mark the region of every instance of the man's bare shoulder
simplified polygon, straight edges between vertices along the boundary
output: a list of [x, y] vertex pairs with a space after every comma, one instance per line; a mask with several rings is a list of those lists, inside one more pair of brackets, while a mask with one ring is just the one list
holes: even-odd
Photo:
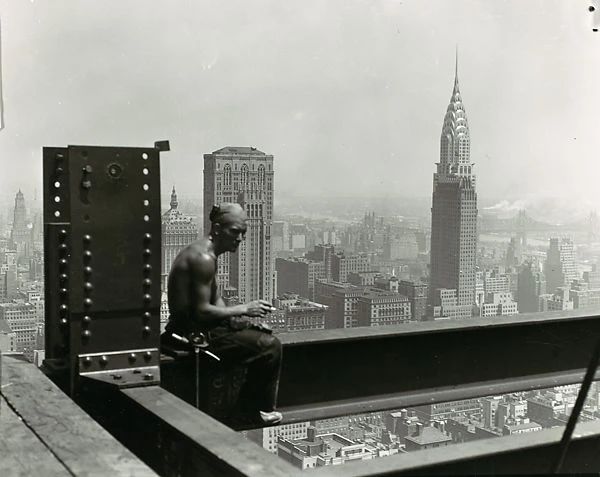
[[178, 255], [173, 264], [173, 270], [182, 271], [189, 271], [199, 273], [214, 273], [216, 269], [216, 258], [210, 247], [209, 241], [206, 239], [201, 239], [185, 247]]

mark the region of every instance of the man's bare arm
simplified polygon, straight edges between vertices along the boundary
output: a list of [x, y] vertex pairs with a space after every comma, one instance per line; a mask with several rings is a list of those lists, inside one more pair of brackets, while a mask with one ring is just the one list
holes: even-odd
[[245, 310], [243, 305], [229, 307], [225, 307], [221, 299], [222, 305], [217, 301], [216, 305], [210, 303], [212, 292], [212, 283], [216, 274], [216, 263], [214, 259], [206, 254], [203, 253], [189, 259], [189, 264], [193, 283], [192, 287], [193, 299], [193, 303], [195, 303], [193, 320], [198, 324], [211, 327], [219, 324], [225, 319], [235, 316], [239, 316], [243, 315]]
[[195, 305], [193, 318], [196, 324], [200, 326], [204, 325], [210, 327], [219, 325], [225, 320], [233, 317], [237, 317], [245, 315], [250, 316], [261, 316], [271, 311], [271, 307], [269, 303], [261, 300], [245, 304], [230, 307], [226, 307], [222, 299], [218, 298], [216, 304], [211, 304], [212, 283], [216, 274], [216, 263], [214, 259], [206, 254], [200, 254], [191, 259], [189, 264], [192, 274], [193, 285], [192, 290]]

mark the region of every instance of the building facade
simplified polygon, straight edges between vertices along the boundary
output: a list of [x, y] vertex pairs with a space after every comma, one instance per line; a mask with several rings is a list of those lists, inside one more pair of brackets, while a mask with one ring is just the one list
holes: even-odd
[[191, 217], [184, 214], [178, 209], [178, 201], [175, 187], [173, 187], [171, 195], [170, 205], [170, 209], [164, 213], [161, 220], [162, 232], [162, 256], [161, 273], [163, 277], [163, 289], [166, 289], [166, 277], [169, 274], [173, 261], [179, 252], [187, 245], [198, 239], [198, 228]]
[[532, 262], [526, 262], [521, 267], [518, 277], [518, 285], [517, 300], [519, 313], [523, 313], [536, 312], [540, 311], [539, 306], [541, 296], [546, 294], [546, 279], [543, 273], [537, 269]]
[[558, 287], [570, 286], [572, 281], [579, 277], [578, 276], [575, 260], [575, 253], [573, 241], [568, 238], [551, 238], [544, 268], [547, 284], [547, 293], [554, 293]]
[[431, 242], [430, 303], [433, 307], [440, 304], [434, 301], [439, 295], [435, 290], [442, 289], [456, 289], [458, 318], [471, 318], [475, 297], [476, 274], [477, 220], [477, 204], [476, 181], [474, 166], [470, 160], [470, 136], [467, 118], [459, 89], [458, 76], [456, 71], [453, 93], [444, 120], [440, 142], [440, 158], [433, 181]]
[[229, 202], [239, 203], [247, 213], [247, 230], [246, 237], [236, 253], [227, 253], [220, 257], [218, 264], [218, 286], [220, 292], [227, 286], [235, 287], [240, 301], [244, 302], [260, 299], [271, 300], [273, 296], [273, 271], [271, 241], [271, 231], [273, 215], [273, 156], [260, 151], [253, 147], [225, 147], [210, 154], [204, 154], [204, 234], [210, 230], [210, 212], [213, 205]]
[[32, 304], [21, 301], [14, 301], [7, 303], [0, 303], [0, 319], [5, 321], [15, 335], [15, 345], [16, 351], [23, 352], [32, 352], [36, 345], [36, 338], [38, 331], [36, 307]]
[[411, 322], [411, 307], [408, 298], [395, 292], [381, 290], [373, 288], [367, 288], [358, 299], [357, 308], [357, 318], [358, 326], [377, 326], [394, 325]]
[[358, 303], [359, 297], [364, 293], [364, 287], [360, 287], [345, 283], [317, 281], [315, 284], [315, 301], [328, 306], [326, 321], [326, 328], [330, 329], [335, 328], [350, 328], [358, 326]]
[[427, 310], [427, 296], [428, 288], [426, 284], [408, 280], [400, 280], [399, 285], [398, 292], [408, 298], [411, 308], [411, 315], [412, 321], [422, 321], [425, 319]]
[[315, 261], [304, 258], [291, 258], [287, 259], [281, 258], [276, 258], [275, 262], [275, 266], [277, 274], [277, 285], [279, 293], [295, 293], [305, 298], [314, 299], [314, 285], [316, 280], [321, 280], [325, 279], [325, 271], [324, 262], [320, 261]]
[[20, 188], [15, 197], [15, 202], [13, 216], [13, 222], [10, 237], [10, 242], [13, 249], [17, 250], [18, 258], [29, 256], [31, 250], [32, 240], [32, 234], [31, 230], [28, 226], [26, 209], [24, 196]]
[[322, 304], [313, 302], [307, 299], [301, 297], [296, 294], [284, 294], [273, 300], [274, 306], [283, 312], [284, 327], [283, 331], [291, 332], [320, 329], [325, 329], [327, 306]]

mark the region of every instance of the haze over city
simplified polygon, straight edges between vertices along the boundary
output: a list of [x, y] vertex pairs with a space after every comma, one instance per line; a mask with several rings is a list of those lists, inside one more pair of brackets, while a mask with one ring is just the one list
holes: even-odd
[[598, 201], [596, 153], [600, 142], [594, 114], [597, 109], [600, 79], [599, 46], [591, 31], [589, 13], [577, 3], [564, 1], [496, 2], [339, 1], [261, 2], [153, 2], [150, 9], [145, 2], [2, 2], [2, 64], [5, 130], [0, 132], [0, 149], [6, 166], [0, 181], [0, 191], [11, 199], [20, 186], [31, 199], [36, 187], [41, 192], [41, 148], [45, 145], [72, 144], [150, 145], [157, 139], [170, 139], [172, 150], [162, 162], [163, 196], [175, 183], [181, 197], [201, 197], [202, 155], [227, 145], [254, 146], [275, 157], [275, 201], [292, 196], [413, 197], [428, 197], [431, 193], [431, 176], [438, 158], [441, 121], [450, 96], [458, 47], [458, 74], [471, 129], [471, 159], [476, 164], [482, 204], [510, 210], [546, 197], [570, 198], [566, 213], [588, 214]]

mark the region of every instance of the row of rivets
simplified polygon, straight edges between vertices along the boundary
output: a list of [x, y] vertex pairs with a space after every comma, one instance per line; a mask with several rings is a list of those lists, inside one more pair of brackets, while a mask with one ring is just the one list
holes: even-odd
[[[101, 355], [99, 360], [101, 366], [106, 366], [109, 361], [109, 357], [106, 355]], [[145, 362], [149, 362], [152, 358], [152, 351], [145, 351], [142, 356]], [[90, 356], [86, 356], [83, 361], [84, 365], [88, 368], [93, 362], [93, 358]], [[138, 354], [131, 352], [128, 357], [130, 363], [136, 362], [138, 358]], [[139, 370], [133, 370], [133, 373], [138, 374], [142, 371]]]
[[92, 320], [88, 310], [93, 306], [93, 301], [90, 296], [93, 290], [93, 285], [91, 281], [92, 268], [90, 265], [92, 258], [92, 253], [89, 249], [91, 245], [92, 239], [91, 235], [85, 234], [82, 239], [84, 249], [83, 252], [83, 257], [85, 281], [83, 285], [84, 295], [83, 303], [86, 315], [83, 318], [82, 323], [85, 328], [82, 332], [82, 339], [89, 339], [92, 334], [88, 328]]
[[58, 246], [59, 256], [58, 264], [59, 270], [59, 281], [60, 285], [59, 294], [59, 308], [60, 324], [63, 325], [63, 331], [67, 330], [66, 326], [68, 322], [67, 314], [68, 316], [68, 291], [67, 287], [68, 275], [68, 259], [67, 261], [68, 246], [66, 242], [68, 233], [66, 229], [61, 229], [58, 234], [60, 242]]
[[[152, 284], [150, 277], [152, 267], [150, 263], [149, 263], [152, 252], [150, 248], [152, 237], [150, 233], [145, 233], [143, 240], [144, 245], [143, 254], [144, 264], [143, 268], [144, 276], [142, 283], [144, 307], [149, 307], [153, 298], [149, 292]], [[144, 322], [143, 331], [145, 334], [149, 334], [151, 330], [149, 323], [152, 314], [148, 311], [144, 311]]]
[[[63, 162], [64, 156], [62, 153], [56, 153], [55, 158], [55, 162], [56, 166], [55, 171], [55, 176], [54, 187], [57, 189], [59, 189], [61, 185], [60, 181], [58, 180], [64, 171], [64, 166]], [[57, 205], [62, 200], [58, 194], [60, 190], [57, 190], [54, 199]], [[61, 212], [58, 209], [54, 211], [54, 215], [57, 219], [61, 216]], [[65, 235], [66, 237], [66, 230]]]

